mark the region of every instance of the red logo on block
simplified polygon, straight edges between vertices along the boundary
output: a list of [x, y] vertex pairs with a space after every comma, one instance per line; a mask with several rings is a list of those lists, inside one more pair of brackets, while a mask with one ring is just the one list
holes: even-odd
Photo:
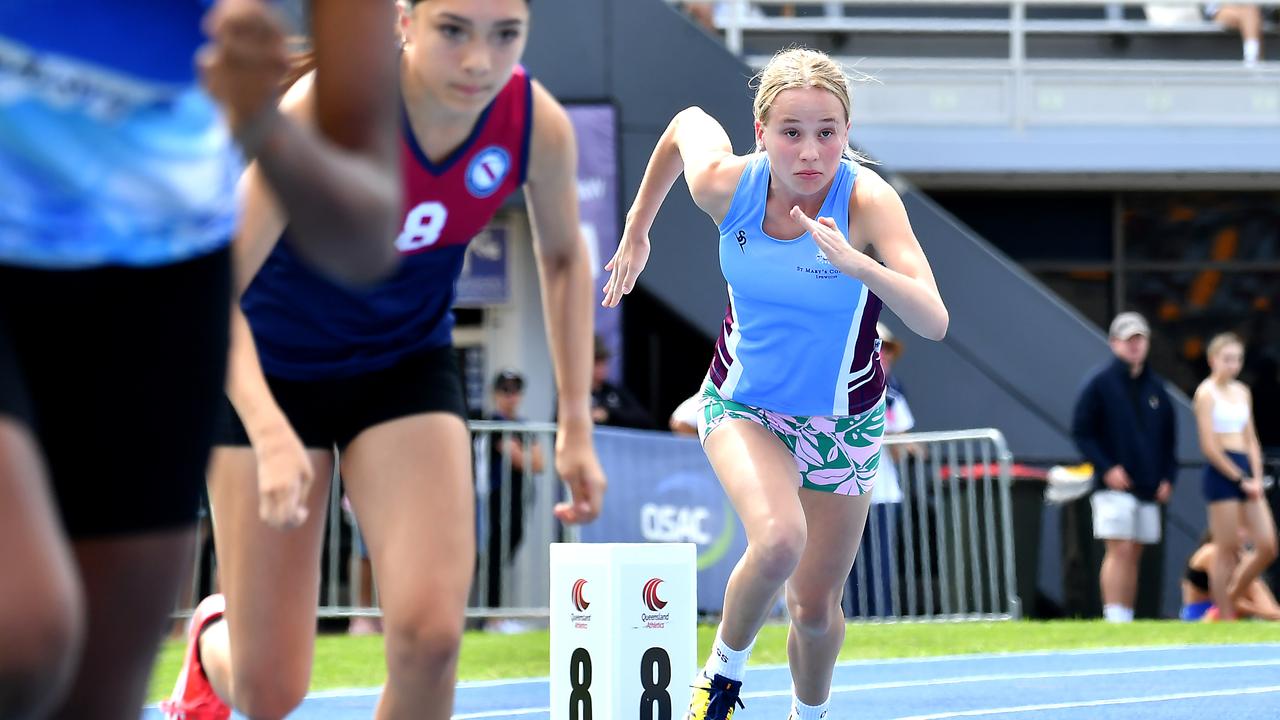
[[664, 582], [661, 578], [653, 578], [646, 582], [643, 593], [643, 601], [650, 611], [656, 612], [666, 607], [668, 603], [658, 597], [658, 586]]
[[590, 604], [584, 597], [584, 590], [587, 580], [583, 579], [579, 579], [573, 584], [572, 595], [572, 601], [575, 608], [580, 612], [585, 612]]

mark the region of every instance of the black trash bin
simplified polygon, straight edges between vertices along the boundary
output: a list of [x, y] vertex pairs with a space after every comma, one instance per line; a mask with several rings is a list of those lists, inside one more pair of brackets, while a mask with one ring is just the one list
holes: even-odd
[[[1091, 492], [1063, 506], [1061, 532], [1063, 559], [1063, 610], [1068, 617], [1093, 618], [1102, 617], [1102, 605], [1099, 576], [1105, 549], [1104, 542], [1093, 537], [1093, 526], [1090, 500]], [[1162, 582], [1164, 569], [1164, 543], [1145, 548], [1140, 561], [1138, 589], [1134, 611], [1135, 619], [1157, 619], [1161, 617], [1160, 607]], [[1162, 507], [1162, 538], [1166, 535], [1165, 511]]]
[[1016, 585], [1024, 618], [1039, 618], [1038, 584], [1045, 490], [1047, 485], [1047, 471], [1040, 468], [1015, 464], [1012, 470], [1011, 500], [1013, 512], [1013, 526]]

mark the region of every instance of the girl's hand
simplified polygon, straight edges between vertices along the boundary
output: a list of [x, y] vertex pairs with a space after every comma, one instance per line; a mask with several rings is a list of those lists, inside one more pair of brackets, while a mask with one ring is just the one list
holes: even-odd
[[301, 440], [291, 427], [284, 426], [271, 433], [254, 447], [257, 458], [259, 509], [260, 519], [269, 526], [278, 529], [288, 529], [300, 526], [308, 519], [307, 501], [315, 475], [312, 463]]
[[831, 217], [822, 217], [817, 220], [811, 218], [796, 205], [790, 212], [791, 218], [801, 224], [810, 234], [819, 248], [833, 266], [852, 278], [861, 279], [861, 273], [868, 263], [875, 263], [868, 256], [853, 247], [837, 226]]
[[209, 93], [222, 106], [232, 131], [244, 144], [252, 146], [277, 117], [276, 104], [282, 82], [290, 66], [283, 24], [269, 5], [261, 0], [220, 0], [205, 16], [204, 28], [211, 41], [199, 50], [197, 60], [202, 80]]
[[1263, 498], [1263, 485], [1261, 479], [1256, 477], [1248, 477], [1240, 482], [1242, 492], [1251, 500], [1259, 500]]
[[650, 252], [650, 242], [647, 233], [635, 232], [629, 223], [624, 231], [617, 251], [611, 260], [606, 264], [604, 269], [612, 273], [604, 288], [604, 298], [601, 306], [611, 308], [617, 306], [623, 296], [631, 292], [639, 275], [646, 265]]
[[565, 432], [557, 435], [556, 470], [570, 491], [570, 499], [557, 504], [553, 511], [556, 518], [566, 524], [583, 524], [592, 522], [597, 518], [601, 510], [607, 485], [606, 478], [595, 452], [591, 436]]

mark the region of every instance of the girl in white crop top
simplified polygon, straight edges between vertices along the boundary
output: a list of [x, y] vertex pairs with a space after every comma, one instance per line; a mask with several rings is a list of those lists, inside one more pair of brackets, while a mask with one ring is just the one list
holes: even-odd
[[1204, 384], [1212, 400], [1211, 422], [1213, 431], [1218, 435], [1235, 436], [1242, 435], [1248, 426], [1251, 415], [1251, 411], [1247, 388], [1241, 382], [1235, 382], [1224, 388], [1219, 387], [1216, 382], [1209, 380]]
[[[1228, 546], [1215, 555], [1215, 572], [1211, 573], [1211, 593], [1223, 620], [1236, 617], [1235, 601], [1277, 556], [1277, 541], [1275, 524], [1263, 495], [1261, 450], [1253, 419], [1251, 394], [1248, 387], [1238, 380], [1244, 357], [1244, 342], [1233, 333], [1223, 333], [1211, 339], [1206, 353], [1211, 373], [1195, 391], [1194, 404], [1200, 446], [1209, 464], [1204, 471], [1203, 487], [1208, 506], [1209, 525], [1213, 536]], [[1253, 542], [1258, 551], [1240, 562], [1236, 546], [1241, 528]]]

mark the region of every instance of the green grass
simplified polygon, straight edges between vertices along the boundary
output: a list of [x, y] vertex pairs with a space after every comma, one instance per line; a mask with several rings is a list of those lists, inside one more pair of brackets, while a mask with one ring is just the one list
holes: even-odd
[[[1135, 622], [1129, 625], [1112, 625], [1099, 621], [1018, 622], [933, 624], [874, 624], [849, 626], [841, 660], [917, 657], [960, 654], [1107, 647], [1268, 642], [1280, 642], [1280, 625], [1254, 622], [1205, 624], [1170, 621]], [[549, 634], [544, 630], [512, 636], [470, 632], [465, 636], [459, 670], [460, 680], [539, 677], [548, 675]], [[312, 690], [378, 686], [385, 680], [381, 636], [322, 635], [318, 638], [312, 682]], [[150, 694], [152, 702], [168, 696], [179, 670], [184, 646], [174, 641], [165, 644], [153, 675]], [[769, 625], [759, 635], [751, 660], [752, 664], [785, 664], [786, 626]], [[709, 652], [715, 628], [701, 625], [698, 632], [699, 660]]]

